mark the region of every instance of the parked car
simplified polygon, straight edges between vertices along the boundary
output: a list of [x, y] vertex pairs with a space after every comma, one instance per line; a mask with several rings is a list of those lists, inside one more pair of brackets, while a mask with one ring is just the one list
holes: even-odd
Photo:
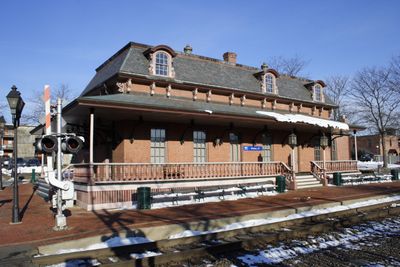
[[27, 160], [26, 165], [27, 167], [40, 166], [40, 161], [38, 159], [34, 158]]
[[[22, 158], [17, 158], [17, 167], [25, 167], [26, 165], [26, 161]], [[8, 165], [8, 169], [12, 169], [14, 164], [14, 160], [15, 159], [11, 158], [10, 157]]]
[[359, 160], [362, 161], [370, 161], [374, 159], [374, 156], [371, 154], [364, 154], [360, 156]]
[[7, 156], [3, 156], [2, 160], [3, 164], [3, 168], [7, 168], [9, 166], [10, 162], [10, 158], [7, 154]]

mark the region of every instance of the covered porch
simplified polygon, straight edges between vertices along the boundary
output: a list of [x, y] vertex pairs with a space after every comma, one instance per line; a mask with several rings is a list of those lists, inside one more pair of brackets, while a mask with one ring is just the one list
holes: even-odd
[[[157, 101], [151, 103], [151, 107], [143, 106], [144, 99], [137, 95], [123, 95], [124, 99], [112, 100], [105, 98], [87, 97], [79, 98], [64, 109], [64, 118], [75, 132], [80, 132], [86, 137], [87, 143], [86, 151], [73, 159], [72, 164], [65, 170], [76, 183], [77, 193], [84, 202], [88, 201], [88, 192], [97, 192], [99, 202], [110, 202], [114, 198], [126, 203], [139, 186], [151, 185], [152, 189], [161, 191], [173, 187], [200, 186], [226, 184], [236, 184], [269, 180], [275, 181], [275, 177], [281, 175], [285, 176], [287, 188], [296, 189], [296, 176], [303, 173], [311, 174], [325, 185], [328, 172], [357, 172], [357, 162], [349, 159], [348, 137], [345, 132], [329, 125], [329, 120], [319, 119], [326, 123], [326, 127], [317, 124], [277, 120], [276, 115], [286, 115], [273, 112], [259, 112], [258, 108], [240, 107], [240, 112], [230, 106], [220, 104], [202, 103], [202, 107], [189, 107], [185, 110], [188, 101], [167, 100], [176, 103], [166, 109], [157, 108]], [[153, 128], [164, 128], [166, 132], [162, 163], [150, 163], [153, 159], [151, 153], [153, 146], [150, 133]], [[206, 134], [204, 140], [206, 162], [194, 162], [194, 131], [202, 131]], [[328, 139], [327, 145], [322, 148], [318, 142], [323, 135]], [[334, 151], [331, 144], [335, 139], [339, 141]], [[270, 143], [266, 145], [263, 140], [269, 136]], [[263, 150], [268, 148], [270, 152], [267, 158]], [[297, 137], [295, 142], [289, 140], [293, 134]], [[238, 137], [232, 144], [231, 134]], [[255, 146], [262, 149], [252, 151]], [[314, 160], [317, 154], [321, 160]]]

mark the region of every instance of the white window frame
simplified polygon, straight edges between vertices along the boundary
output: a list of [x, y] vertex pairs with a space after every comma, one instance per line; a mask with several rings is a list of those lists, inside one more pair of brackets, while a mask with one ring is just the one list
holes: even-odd
[[[274, 74], [270, 73], [266, 73], [264, 76], [263, 81], [263, 91], [264, 93], [277, 94], [276, 78]], [[270, 82], [268, 81], [270, 78]]]
[[231, 132], [230, 134], [229, 132], [230, 150], [230, 161], [233, 162], [240, 162], [241, 160], [241, 148], [239, 138], [240, 137], [236, 134]]
[[321, 153], [322, 148], [321, 148], [320, 144], [315, 143], [314, 146], [314, 160], [316, 161], [320, 161], [322, 160]]
[[337, 144], [336, 140], [332, 140], [331, 145], [331, 160], [338, 160], [338, 157]]
[[193, 131], [193, 161], [196, 163], [202, 163], [207, 162], [207, 156], [206, 137], [206, 132], [204, 131]]
[[[152, 54], [151, 55], [151, 60], [149, 70], [152, 75], [156, 75], [157, 76], [174, 78], [175, 74], [172, 61], [173, 59], [171, 55], [167, 52], [163, 50], [159, 50], [161, 51], [157, 51]], [[165, 65], [167, 68], [167, 73], [166, 75], [159, 73], [157, 73], [157, 56], [159, 55], [162, 54], [166, 56], [167, 58], [167, 64]]]
[[264, 162], [272, 162], [273, 160], [273, 153], [272, 140], [272, 136], [270, 135], [262, 135], [262, 152], [261, 154], [263, 163]]
[[166, 144], [166, 130], [162, 128], [151, 128], [150, 133], [150, 162], [153, 163], [165, 163], [166, 161], [166, 151], [167, 153]]
[[[314, 84], [313, 91], [314, 101], [320, 102], [324, 102], [324, 99], [323, 88], [320, 84], [316, 84], [315, 86]], [[316, 92], [320, 91], [319, 92], [319, 93]], [[319, 95], [319, 99], [318, 97]]]

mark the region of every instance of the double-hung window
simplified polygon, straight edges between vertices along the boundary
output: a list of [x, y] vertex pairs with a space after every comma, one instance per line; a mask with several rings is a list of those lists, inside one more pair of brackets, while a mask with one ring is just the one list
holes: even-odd
[[266, 92], [270, 93], [274, 93], [274, 76], [271, 74], [266, 74], [265, 79], [265, 84]]
[[207, 161], [206, 156], [206, 133], [203, 131], [193, 131], [193, 138], [194, 158], [194, 162], [201, 163], [201, 162], [205, 162]]
[[262, 135], [262, 161], [264, 162], [268, 162], [272, 161], [272, 139], [270, 135]]
[[165, 129], [151, 129], [151, 156], [151, 163], [165, 163], [166, 148], [165, 139]]
[[320, 161], [321, 159], [321, 148], [319, 144], [315, 144], [314, 147], [314, 160], [316, 161]]
[[169, 75], [169, 56], [164, 52], [158, 52], [156, 53], [155, 68], [155, 73], [156, 75], [167, 76]]
[[231, 162], [240, 162], [240, 148], [239, 139], [238, 135], [234, 133], [230, 133], [229, 135], [231, 150], [231, 154], [230, 158]]
[[322, 88], [321, 86], [317, 84], [317, 85], [314, 86], [314, 100], [317, 101], [321, 102], [322, 100]]

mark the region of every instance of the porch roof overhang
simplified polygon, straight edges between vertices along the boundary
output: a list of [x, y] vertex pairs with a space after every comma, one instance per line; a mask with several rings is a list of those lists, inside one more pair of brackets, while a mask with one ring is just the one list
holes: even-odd
[[76, 124], [80, 124], [89, 118], [83, 114], [88, 114], [90, 109], [95, 109], [96, 116], [101, 118], [113, 120], [134, 119], [143, 116], [147, 118], [164, 120], [173, 119], [173, 122], [186, 121], [193, 119], [200, 123], [219, 124], [227, 119], [232, 120], [238, 125], [247, 126], [252, 126], [267, 125], [272, 128], [283, 129], [315, 130], [318, 129], [336, 134], [349, 130], [349, 126], [345, 123], [309, 116], [302, 114], [286, 113], [281, 111], [264, 109], [252, 107], [200, 101], [192, 101], [178, 97], [152, 96], [141, 94], [111, 94], [113, 95], [91, 96], [86, 96], [77, 98], [63, 109], [63, 118], [69, 123]]

